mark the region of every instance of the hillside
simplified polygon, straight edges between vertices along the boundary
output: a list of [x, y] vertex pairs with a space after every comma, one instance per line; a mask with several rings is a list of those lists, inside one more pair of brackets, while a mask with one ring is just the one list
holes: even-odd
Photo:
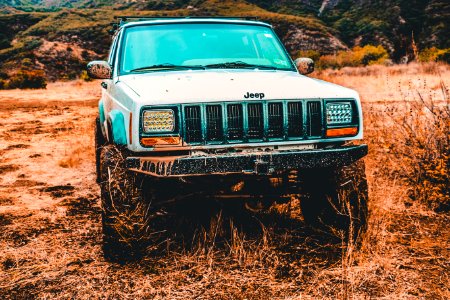
[[33, 65], [45, 70], [47, 77], [51, 80], [62, 78], [70, 79], [78, 77], [89, 60], [104, 57], [108, 50], [110, 39], [107, 31], [114, 16], [134, 14], [147, 15], [218, 15], [255, 16], [274, 25], [275, 30], [283, 41], [291, 55], [296, 56], [300, 50], [314, 50], [322, 54], [330, 54], [356, 46], [370, 44], [381, 45], [388, 50], [389, 54], [394, 61], [398, 61], [405, 56], [412, 56], [412, 36], [420, 49], [432, 47], [449, 48], [448, 27], [450, 4], [444, 0], [411, 1], [401, 0], [373, 1], [365, 0], [284, 0], [278, 1], [256, 0], [228, 0], [224, 1], [212, 0], [172, 0], [168, 1], [154, 0], [122, 0], [118, 1], [106, 0], [5, 0], [0, 3], [0, 25], [3, 30], [0, 34], [0, 81], [29, 66]]
[[171, 0], [167, 1], [155, 0], [120, 0], [116, 1], [108, 0], [65, 0], [61, 1], [49, 0], [6, 0], [5, 3], [24, 10], [51, 10], [63, 8], [91, 8], [108, 7], [116, 9], [155, 10], [169, 10], [185, 8], [189, 6], [198, 8], [202, 13], [214, 12], [214, 5], [224, 2], [227, 7], [226, 12], [239, 11], [235, 8], [245, 2], [253, 4], [268, 11], [289, 15], [306, 16], [323, 21], [327, 26], [336, 30], [337, 35], [350, 46], [372, 42], [385, 44], [390, 50], [398, 55], [404, 54], [413, 32], [420, 45], [425, 46], [449, 47], [449, 31], [450, 3], [445, 0], [387, 0], [383, 1], [363, 0], [289, 0], [271, 1], [267, 0], [227, 1], [192, 0]]

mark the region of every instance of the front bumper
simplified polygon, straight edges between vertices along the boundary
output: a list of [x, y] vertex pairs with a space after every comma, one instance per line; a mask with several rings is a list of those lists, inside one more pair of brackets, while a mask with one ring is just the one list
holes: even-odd
[[243, 174], [268, 175], [278, 172], [293, 169], [323, 168], [338, 167], [350, 164], [367, 155], [368, 151], [367, 145], [360, 145], [356, 146], [343, 146], [335, 148], [325, 149], [286, 151], [278, 151], [255, 153], [212, 154], [205, 156], [152, 157], [127, 157], [127, 166], [129, 170], [157, 177], [172, 177], [189, 176], [210, 175]]

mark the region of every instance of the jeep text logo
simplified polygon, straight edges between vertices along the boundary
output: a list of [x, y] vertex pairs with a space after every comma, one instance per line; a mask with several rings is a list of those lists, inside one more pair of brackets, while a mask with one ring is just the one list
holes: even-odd
[[264, 93], [252, 93], [246, 92], [248, 93], [244, 95], [244, 98], [248, 99], [249, 98], [253, 98], [262, 99], [266, 96], [265, 95]]

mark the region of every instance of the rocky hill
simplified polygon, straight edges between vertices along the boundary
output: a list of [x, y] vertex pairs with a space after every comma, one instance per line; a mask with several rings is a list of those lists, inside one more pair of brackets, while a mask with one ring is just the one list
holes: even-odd
[[373, 44], [385, 47], [394, 61], [398, 61], [406, 55], [411, 55], [413, 51], [411, 47], [413, 38], [420, 49], [434, 46], [441, 48], [450, 48], [449, 31], [450, 3], [445, 0], [290, 0], [271, 1], [265, 0], [167, 0], [62, 0], [0, 0], [0, 72], [0, 79], [24, 67], [24, 62], [44, 69], [49, 79], [72, 78], [79, 76], [86, 62], [91, 59], [104, 57], [108, 50], [110, 39], [107, 31], [115, 16], [132, 14], [149, 15], [250, 15], [271, 23], [291, 54], [295, 56], [301, 50], [315, 50], [323, 54], [330, 54], [359, 45]]

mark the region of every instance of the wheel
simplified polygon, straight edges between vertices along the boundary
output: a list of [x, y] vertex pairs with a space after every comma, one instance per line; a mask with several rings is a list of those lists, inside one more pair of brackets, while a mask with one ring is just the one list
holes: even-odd
[[106, 145], [101, 148], [100, 161], [102, 218], [103, 234], [103, 249], [105, 258], [115, 261], [123, 261], [141, 257], [145, 250], [151, 243], [152, 238], [158, 236], [151, 231], [153, 219], [157, 216], [156, 211], [152, 210], [149, 191], [145, 190], [144, 179], [142, 175], [128, 171], [125, 166], [125, 155], [116, 145]]
[[101, 149], [106, 143], [106, 141], [103, 135], [101, 128], [100, 120], [98, 116], [95, 120], [95, 138], [94, 136], [95, 144], [95, 153], [96, 173], [96, 183], [100, 183], [100, 155]]
[[302, 173], [300, 205], [305, 222], [313, 227], [333, 232], [339, 231], [345, 233], [345, 237], [355, 241], [361, 233], [365, 231], [367, 222], [368, 210], [367, 204], [368, 198], [368, 188], [365, 173], [365, 167], [364, 162], [360, 160], [348, 166], [345, 166], [337, 170], [323, 170], [318, 169]]

